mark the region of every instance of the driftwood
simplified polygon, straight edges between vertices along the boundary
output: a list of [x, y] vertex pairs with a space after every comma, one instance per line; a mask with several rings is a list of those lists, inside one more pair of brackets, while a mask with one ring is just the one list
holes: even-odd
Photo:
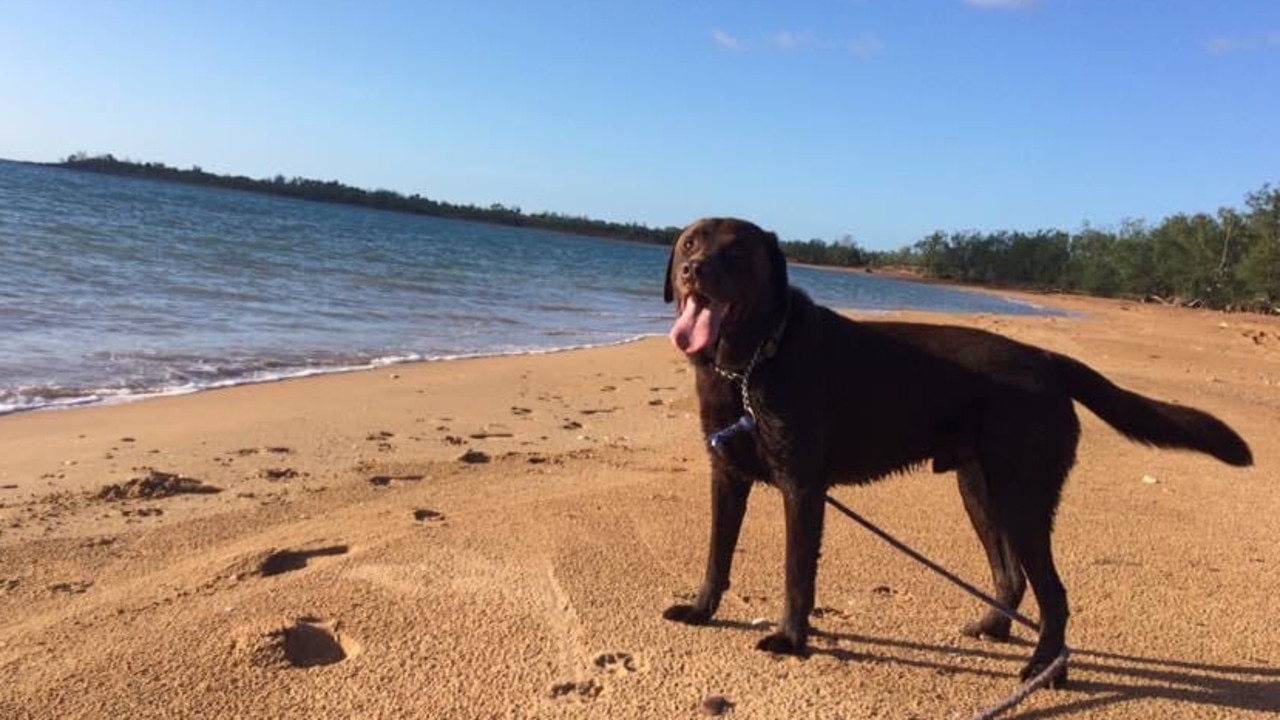
[[[1253, 313], [1269, 315], [1280, 315], [1280, 306], [1265, 298], [1259, 298], [1252, 301], [1228, 304], [1218, 309], [1224, 312], [1239, 313]], [[1166, 298], [1155, 294], [1148, 294], [1141, 297], [1141, 302], [1145, 304], [1156, 304], [1173, 307], [1198, 308], [1213, 308], [1201, 298], [1185, 298], [1174, 296]]]
[[1170, 306], [1194, 308], [1200, 308], [1205, 307], [1204, 301], [1199, 298], [1186, 299], [1176, 296], [1165, 298], [1155, 294], [1147, 294], [1142, 297], [1142, 302], [1149, 304], [1158, 304], [1166, 306]]
[[1251, 302], [1235, 303], [1227, 305], [1224, 309], [1225, 312], [1254, 313], [1269, 315], [1280, 315], [1280, 306], [1262, 298]]

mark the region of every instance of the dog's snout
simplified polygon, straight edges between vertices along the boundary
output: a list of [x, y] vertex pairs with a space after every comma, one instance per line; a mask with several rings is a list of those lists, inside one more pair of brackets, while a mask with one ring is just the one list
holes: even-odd
[[701, 263], [697, 261], [689, 261], [681, 264], [681, 276], [685, 279], [697, 278], [701, 276]]

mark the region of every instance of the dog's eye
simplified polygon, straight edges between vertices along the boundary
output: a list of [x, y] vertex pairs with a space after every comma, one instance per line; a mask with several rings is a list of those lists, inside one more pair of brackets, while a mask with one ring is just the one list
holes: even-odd
[[692, 252], [694, 248], [694, 241], [691, 237], [687, 238], [683, 241], [683, 250], [686, 252]]

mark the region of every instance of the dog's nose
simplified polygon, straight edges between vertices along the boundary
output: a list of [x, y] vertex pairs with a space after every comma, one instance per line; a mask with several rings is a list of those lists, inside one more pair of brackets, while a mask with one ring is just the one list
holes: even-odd
[[683, 263], [681, 267], [681, 276], [686, 279], [700, 276], [701, 264], [695, 261]]

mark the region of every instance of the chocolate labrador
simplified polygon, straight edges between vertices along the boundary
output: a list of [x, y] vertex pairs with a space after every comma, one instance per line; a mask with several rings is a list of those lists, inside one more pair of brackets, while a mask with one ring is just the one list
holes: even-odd
[[[776, 631], [758, 642], [759, 650], [805, 656], [828, 487], [837, 484], [870, 482], [932, 461], [933, 472], [956, 471], [964, 505], [989, 560], [997, 597], [1011, 609], [1019, 606], [1028, 580], [1041, 610], [1038, 644], [1020, 676], [1027, 679], [1050, 665], [1062, 650], [1068, 615], [1067, 595], [1054, 565], [1049, 537], [1061, 489], [1074, 461], [1080, 429], [1072, 401], [1076, 399], [1131, 440], [1158, 447], [1196, 450], [1238, 467], [1252, 464], [1251, 450], [1238, 434], [1210, 414], [1126, 392], [1077, 360], [981, 330], [901, 322], [855, 322], [817, 304], [789, 284], [786, 263], [775, 235], [739, 219], [702, 219], [685, 228], [674, 243], [666, 276], [665, 301], [677, 301], [677, 318], [669, 337], [694, 365], [702, 428], [711, 446], [712, 531], [704, 580], [692, 605], [676, 604], [663, 613], [668, 620], [697, 625], [710, 621], [729, 583], [732, 560], [753, 480], [766, 482], [781, 490], [785, 514], [785, 606]], [[1009, 637], [1010, 621], [993, 610], [965, 628], [966, 634], [1003, 640]], [[1053, 683], [1066, 682], [1065, 666]]]

